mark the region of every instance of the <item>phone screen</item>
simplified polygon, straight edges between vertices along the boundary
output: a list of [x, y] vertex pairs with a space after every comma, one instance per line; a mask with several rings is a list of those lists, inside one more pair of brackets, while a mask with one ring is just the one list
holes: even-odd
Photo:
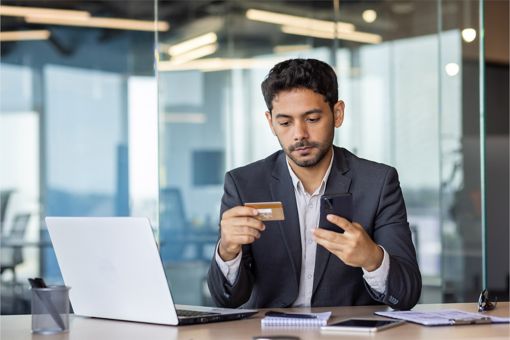
[[388, 320], [366, 319], [349, 319], [340, 322], [321, 327], [321, 331], [326, 332], [365, 332], [370, 333], [379, 331], [396, 326], [404, 324], [404, 321], [400, 320]]
[[375, 328], [385, 326], [399, 321], [385, 320], [379, 320], [357, 319], [349, 319], [351, 320], [347, 320], [333, 324], [329, 325], [330, 326], [341, 326], [350, 327], [371, 328]]
[[320, 214], [319, 227], [328, 230], [340, 233], [345, 232], [340, 227], [328, 221], [326, 217], [329, 214], [340, 216], [352, 222], [353, 214], [353, 208], [352, 195], [349, 193], [340, 193], [342, 194], [326, 195], [322, 196], [321, 199]]

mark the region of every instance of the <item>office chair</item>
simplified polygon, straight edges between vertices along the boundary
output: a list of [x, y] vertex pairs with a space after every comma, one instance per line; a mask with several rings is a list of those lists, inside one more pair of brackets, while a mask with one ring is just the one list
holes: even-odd
[[182, 231], [186, 229], [188, 225], [187, 219], [185, 214], [183, 198], [180, 189], [175, 187], [169, 187], [160, 189], [160, 229], [171, 229], [174, 231]]
[[181, 192], [179, 188], [171, 187], [160, 189], [160, 210], [159, 233], [161, 242], [160, 253], [164, 262], [171, 261], [180, 261], [186, 245], [184, 244], [186, 236], [189, 235], [188, 224], [185, 213], [183, 200]]
[[14, 190], [4, 190], [0, 191], [0, 235], [3, 231], [5, 221], [8, 204]]
[[[8, 236], [4, 238], [3, 243], [7, 243], [7, 246], [3, 244], [0, 250], [0, 275], [4, 273], [7, 270], [11, 270], [13, 274], [13, 278], [12, 282], [16, 283], [16, 274], [15, 267], [24, 261], [22, 251], [23, 246], [22, 243], [24, 239], [29, 220], [31, 216], [30, 213], [17, 214], [13, 219], [13, 226]], [[19, 242], [19, 244], [11, 245], [8, 244], [10, 242]]]

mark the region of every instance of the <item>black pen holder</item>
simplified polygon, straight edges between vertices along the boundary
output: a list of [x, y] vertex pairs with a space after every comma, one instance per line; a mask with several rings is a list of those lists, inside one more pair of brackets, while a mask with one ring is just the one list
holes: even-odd
[[64, 286], [50, 286], [45, 288], [31, 288], [32, 329], [32, 333], [41, 334], [54, 334], [64, 332], [68, 332], [69, 328], [69, 312], [70, 308], [69, 301], [69, 291], [70, 287]]

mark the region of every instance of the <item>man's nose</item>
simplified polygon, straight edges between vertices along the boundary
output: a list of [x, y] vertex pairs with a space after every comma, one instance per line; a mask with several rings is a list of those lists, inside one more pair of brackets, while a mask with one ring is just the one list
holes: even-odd
[[301, 122], [297, 122], [295, 125], [294, 134], [294, 139], [295, 141], [299, 141], [304, 139], [308, 139], [308, 133], [307, 128], [305, 123]]

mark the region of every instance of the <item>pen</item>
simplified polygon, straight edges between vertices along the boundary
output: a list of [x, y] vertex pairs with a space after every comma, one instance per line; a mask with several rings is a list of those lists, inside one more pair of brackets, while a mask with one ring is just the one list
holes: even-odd
[[471, 318], [461, 319], [450, 319], [450, 323], [454, 325], [459, 325], [478, 324], [484, 324], [491, 323], [491, 319], [488, 317], [484, 317], [480, 318], [476, 318], [470, 319]]
[[316, 319], [317, 317], [316, 315], [308, 314], [288, 313], [281, 312], [275, 311], [269, 311], [265, 313], [265, 316], [277, 317], [290, 318], [310, 319]]

